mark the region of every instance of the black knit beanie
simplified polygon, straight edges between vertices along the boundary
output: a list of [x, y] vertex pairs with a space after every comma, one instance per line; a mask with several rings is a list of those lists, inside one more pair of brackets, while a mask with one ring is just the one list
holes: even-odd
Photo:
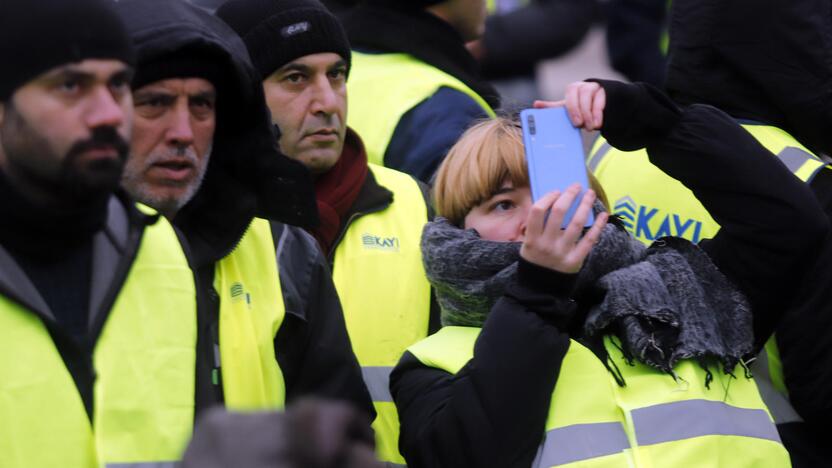
[[232, 27], [243, 39], [247, 47], [253, 63], [264, 79], [286, 64], [297, 58], [317, 53], [330, 52], [340, 55], [349, 65], [351, 61], [350, 46], [345, 32], [339, 21], [318, 0], [231, 0], [220, 7], [215, 13]]
[[134, 91], [148, 84], [171, 78], [202, 78], [212, 83], [218, 91], [218, 95], [222, 94], [219, 90], [227, 84], [229, 71], [222, 69], [225, 63], [217, 52], [207, 47], [193, 46], [185, 47], [172, 52], [145, 60], [140, 60], [134, 77], [131, 84]]
[[380, 6], [402, 10], [420, 10], [430, 6], [442, 3], [448, 0], [365, 0], [366, 3]]
[[115, 59], [130, 65], [134, 64], [135, 54], [125, 27], [115, 11], [112, 0], [1, 0], [0, 5], [0, 62], [2, 66], [0, 73], [0, 102], [5, 101], [22, 85], [55, 67], [88, 59]]

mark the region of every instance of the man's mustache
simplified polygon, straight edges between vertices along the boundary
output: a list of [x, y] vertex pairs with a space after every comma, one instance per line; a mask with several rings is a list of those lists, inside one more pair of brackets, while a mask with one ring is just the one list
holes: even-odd
[[104, 147], [111, 147], [116, 150], [119, 160], [125, 161], [127, 157], [129, 149], [129, 144], [122, 138], [114, 127], [98, 127], [94, 129], [90, 138], [76, 143], [71, 147], [67, 154], [67, 160], [71, 160], [84, 152], [89, 150], [100, 149]]

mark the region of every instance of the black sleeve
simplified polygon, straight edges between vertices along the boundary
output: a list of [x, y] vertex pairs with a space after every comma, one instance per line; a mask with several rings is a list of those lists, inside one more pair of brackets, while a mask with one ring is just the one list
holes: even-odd
[[[521, 261], [519, 279], [493, 307], [476, 342], [473, 357], [456, 375], [424, 366], [410, 352], [405, 354], [391, 375], [391, 392], [398, 409], [401, 423], [400, 448], [411, 468], [430, 467], [530, 467], [543, 436], [550, 401], [562, 360], [569, 346], [569, 337], [563, 333], [574, 313], [575, 303], [563, 297], [563, 290], [570, 290], [575, 276], [556, 273]], [[565, 286], [553, 295], [553, 283]]]
[[661, 49], [661, 38], [667, 27], [667, 0], [611, 0], [607, 6], [607, 47], [611, 65], [616, 70], [632, 81], [644, 81], [660, 87], [664, 82], [666, 57]]
[[581, 42], [597, 15], [597, 5], [595, 0], [540, 0], [508, 13], [491, 15], [487, 18], [483, 42], [485, 54], [482, 61], [482, 74], [490, 79], [532, 73], [537, 62], [564, 54]]
[[275, 353], [286, 382], [287, 404], [306, 395], [347, 401], [374, 418], [375, 413], [370, 396], [362, 377], [361, 369], [353, 352], [347, 333], [341, 305], [326, 261], [313, 238], [298, 228], [283, 226], [280, 234], [273, 224], [278, 255], [278, 264], [286, 311], [286, 315], [275, 340]]
[[[790, 402], [806, 422], [819, 430], [832, 418], [832, 314], [828, 313], [832, 301], [832, 234], [823, 242], [819, 254], [812, 259], [812, 268], [804, 280], [796, 301], [789, 309], [775, 331], [775, 336], [782, 364]], [[832, 169], [826, 167], [820, 171], [809, 184], [826, 212], [828, 218], [832, 214]]]
[[[761, 94], [754, 95], [759, 100], [773, 104], [786, 121], [784, 125], [805, 145], [816, 152], [832, 152], [832, 77], [832, 3], [827, 0], [801, 0], [762, 2], [754, 0], [734, 0], [729, 2], [714, 2], [713, 29], [715, 37], [710, 38], [710, 44], [723, 61], [737, 69], [738, 76], [749, 77], [753, 87]], [[702, 8], [694, 2], [689, 8]]]
[[651, 162], [689, 188], [722, 227], [716, 237], [700, 244], [721, 271], [747, 295], [754, 312], [754, 330], [757, 347], [761, 347], [773, 331], [784, 310], [794, 298], [807, 267], [828, 231], [828, 222], [811, 191], [778, 160], [726, 114], [710, 106], [696, 105], [681, 110], [654, 88], [643, 84], [633, 85], [599, 80], [608, 94], [602, 133], [613, 146], [645, 146]]

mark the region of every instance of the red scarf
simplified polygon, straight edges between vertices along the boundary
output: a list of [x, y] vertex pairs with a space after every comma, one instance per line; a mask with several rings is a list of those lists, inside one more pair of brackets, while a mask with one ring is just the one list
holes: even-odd
[[329, 255], [332, 244], [339, 233], [346, 216], [356, 200], [369, 171], [366, 153], [363, 144], [357, 134], [350, 129], [347, 130], [344, 147], [337, 163], [328, 171], [317, 178], [315, 182], [315, 188], [320, 221], [319, 225], [311, 230], [311, 234], [315, 237], [325, 255]]

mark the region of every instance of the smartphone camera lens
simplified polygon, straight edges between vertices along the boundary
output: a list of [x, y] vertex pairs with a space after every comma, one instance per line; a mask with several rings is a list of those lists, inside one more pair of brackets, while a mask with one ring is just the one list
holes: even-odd
[[529, 116], [528, 119], [528, 123], [529, 131], [531, 135], [535, 135], [536, 131], [535, 120], [533, 116]]

